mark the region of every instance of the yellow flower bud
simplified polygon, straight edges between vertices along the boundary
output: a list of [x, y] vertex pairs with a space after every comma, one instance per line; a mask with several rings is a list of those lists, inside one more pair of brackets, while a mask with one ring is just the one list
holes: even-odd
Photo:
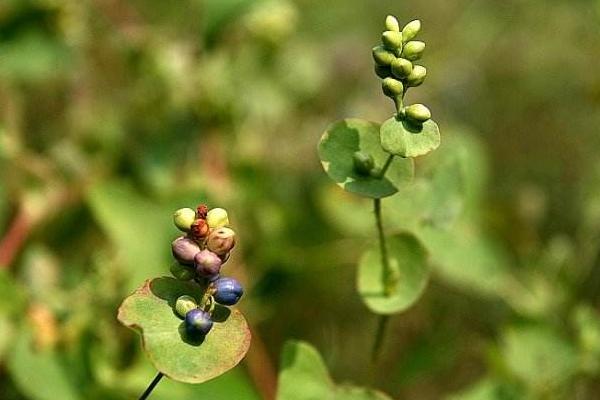
[[385, 31], [382, 35], [382, 42], [385, 47], [390, 50], [399, 50], [402, 46], [402, 35], [400, 32], [392, 31]]
[[414, 65], [411, 73], [406, 79], [407, 85], [411, 87], [420, 86], [418, 85], [422, 84], [425, 79], [426, 75], [426, 68], [422, 66], [418, 65]]
[[423, 123], [431, 118], [431, 113], [429, 109], [425, 105], [421, 104], [414, 104], [409, 106], [405, 107], [405, 116], [413, 122], [419, 123]]
[[414, 20], [405, 25], [406, 26], [402, 29], [403, 39], [406, 42], [411, 40], [417, 35], [421, 28], [421, 24], [420, 20]]
[[391, 15], [386, 16], [385, 25], [386, 30], [400, 32], [399, 22], [398, 22], [397, 18]]

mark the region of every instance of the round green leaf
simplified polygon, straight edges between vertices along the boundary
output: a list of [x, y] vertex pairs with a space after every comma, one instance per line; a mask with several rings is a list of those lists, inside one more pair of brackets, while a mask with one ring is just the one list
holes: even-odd
[[402, 233], [386, 238], [390, 268], [392, 272], [392, 276], [396, 282], [391, 293], [386, 296], [384, 281], [384, 269], [379, 244], [367, 251], [360, 260], [358, 272], [358, 291], [366, 305], [374, 312], [380, 314], [392, 314], [406, 310], [419, 298], [427, 284], [430, 270], [427, 261], [426, 250], [416, 237], [407, 233]]
[[400, 158], [394, 159], [387, 172], [385, 177], [381, 178], [360, 175], [354, 170], [353, 156], [355, 152], [361, 151], [372, 156], [376, 167], [382, 168], [388, 158], [389, 154], [382, 150], [379, 137], [379, 124], [358, 119], [347, 119], [333, 123], [327, 128], [320, 141], [318, 148], [320, 158], [324, 169], [331, 179], [344, 189], [350, 192], [371, 198], [381, 198], [393, 195], [398, 191], [397, 186], [411, 180], [413, 175], [413, 160]]
[[321, 356], [315, 348], [308, 343], [297, 341], [289, 341], [284, 345], [279, 376], [276, 400], [319, 400], [323, 399], [330, 400], [392, 400], [389, 396], [376, 390], [346, 384], [338, 385], [333, 381]]
[[124, 300], [119, 310], [118, 318], [121, 323], [141, 333], [144, 350], [157, 370], [174, 380], [190, 383], [201, 383], [216, 377], [236, 366], [245, 355], [249, 347], [251, 335], [245, 319], [237, 309], [218, 306], [213, 313], [214, 326], [201, 343], [186, 339], [183, 329], [183, 320], [175, 314], [174, 307], [177, 297], [188, 294], [200, 302], [204, 289], [198, 284], [165, 277], [146, 281], [145, 284]]
[[381, 137], [381, 145], [385, 151], [398, 156], [405, 157], [415, 157], [424, 155], [436, 149], [440, 144], [440, 136], [439, 129], [436, 123], [430, 119], [418, 126], [404, 120], [398, 120], [395, 116], [382, 123], [380, 135]]

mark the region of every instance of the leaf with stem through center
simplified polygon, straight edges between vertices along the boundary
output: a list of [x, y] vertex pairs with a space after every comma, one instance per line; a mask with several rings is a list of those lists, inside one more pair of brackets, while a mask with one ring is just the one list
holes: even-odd
[[389, 154], [382, 150], [379, 137], [379, 124], [358, 119], [344, 119], [329, 126], [321, 138], [318, 149], [322, 165], [329, 177], [345, 190], [359, 195], [375, 199], [390, 196], [396, 193], [399, 185], [411, 181], [413, 176], [413, 163], [411, 159], [399, 158], [394, 159], [388, 166], [385, 176], [379, 176], [375, 174], [365, 175], [356, 171], [353, 160], [354, 154], [359, 151], [372, 157], [376, 168], [383, 169], [391, 159]]
[[174, 310], [176, 299], [183, 295], [193, 296], [199, 303], [204, 292], [204, 288], [196, 283], [180, 281], [172, 278], [164, 277], [147, 281], [124, 301], [119, 310], [118, 318], [121, 323], [141, 333], [144, 350], [157, 370], [173, 380], [190, 383], [201, 383], [216, 377], [236, 366], [246, 354], [250, 344], [250, 332], [245, 319], [238, 310], [217, 305], [212, 315], [213, 328], [203, 339], [197, 340], [188, 338], [185, 333], [183, 320], [177, 316]]

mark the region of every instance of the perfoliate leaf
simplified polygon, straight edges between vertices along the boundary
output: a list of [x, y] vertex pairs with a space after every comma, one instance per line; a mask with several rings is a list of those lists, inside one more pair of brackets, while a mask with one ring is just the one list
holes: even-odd
[[387, 172], [385, 177], [381, 178], [368, 175], [362, 175], [355, 170], [353, 159], [354, 154], [358, 151], [373, 157], [375, 168], [382, 168], [390, 155], [382, 150], [379, 138], [379, 125], [375, 123], [358, 119], [345, 119], [329, 126], [323, 135], [319, 144], [318, 149], [322, 165], [329, 177], [344, 189], [350, 192], [371, 198], [381, 198], [393, 195], [398, 191], [398, 185], [411, 180], [413, 175], [413, 160], [400, 158], [394, 159]]
[[170, 378], [178, 381], [190, 383], [201, 383], [216, 377], [235, 367], [245, 355], [250, 345], [250, 332], [245, 319], [237, 309], [217, 306], [213, 314], [213, 328], [201, 342], [190, 341], [185, 335], [183, 320], [176, 315], [174, 307], [177, 298], [183, 295], [189, 295], [200, 301], [204, 289], [198, 284], [165, 277], [149, 281], [124, 300], [119, 310], [118, 318], [121, 323], [139, 332], [142, 336], [143, 348], [155, 368]]
[[402, 157], [415, 157], [424, 155], [436, 149], [440, 144], [440, 136], [439, 129], [436, 123], [430, 119], [419, 125], [414, 125], [404, 120], [399, 120], [394, 116], [383, 123], [381, 127], [381, 145], [386, 152]]
[[410, 307], [421, 295], [428, 281], [430, 271], [428, 266], [426, 250], [416, 237], [407, 233], [387, 237], [387, 244], [389, 264], [391, 271], [390, 278], [394, 280], [395, 284], [391, 286], [391, 291], [386, 294], [386, 287], [383, 264], [379, 244], [377, 243], [364, 254], [359, 264], [357, 284], [359, 293], [367, 306], [374, 312], [380, 314], [391, 314], [403, 311]]

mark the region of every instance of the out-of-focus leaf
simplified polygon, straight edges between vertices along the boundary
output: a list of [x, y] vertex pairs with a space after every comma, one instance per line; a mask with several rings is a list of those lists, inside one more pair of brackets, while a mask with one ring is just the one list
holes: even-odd
[[11, 347], [15, 332], [14, 324], [13, 323], [8, 316], [0, 311], [0, 362], [4, 362], [4, 357], [7, 352]]
[[508, 268], [510, 261], [507, 255], [497, 243], [480, 232], [461, 226], [457, 226], [450, 229], [440, 229], [433, 227], [425, 226], [416, 234], [423, 242], [429, 252], [432, 265], [438, 274], [447, 281], [456, 286], [475, 291], [481, 294], [494, 296], [504, 292], [511, 279]]
[[285, 345], [282, 353], [278, 384], [277, 400], [306, 400], [329, 399], [333, 390], [333, 383], [330, 378], [326, 367], [316, 349], [306, 343], [292, 341], [288, 341]]
[[428, 120], [419, 126], [413, 125], [406, 121], [401, 121], [393, 117], [385, 121], [381, 126], [381, 145], [386, 152], [402, 157], [416, 157], [424, 155], [436, 149], [440, 144], [440, 135], [438, 126], [432, 119]]
[[8, 368], [13, 379], [19, 390], [32, 400], [78, 400], [83, 398], [76, 385], [70, 378], [70, 373], [61, 360], [61, 356], [53, 350], [38, 350], [34, 348], [29, 330], [21, 329], [8, 361]]
[[[341, 230], [344, 234], [354, 236], [371, 236], [375, 230], [375, 226], [372, 201], [352, 194], [332, 185], [328, 185], [323, 187], [319, 194], [319, 201], [322, 208], [324, 217], [335, 227]], [[388, 201], [383, 201], [384, 206]]]
[[203, 294], [203, 288], [195, 283], [179, 281], [172, 278], [158, 278], [147, 282], [124, 300], [119, 310], [118, 319], [124, 325], [140, 332], [145, 352], [158, 371], [177, 381], [192, 383], [201, 383], [216, 377], [235, 367], [245, 355], [250, 345], [250, 331], [244, 318], [238, 310], [217, 306], [213, 314], [214, 326], [202, 341], [197, 343], [185, 336], [183, 320], [176, 315], [174, 308], [177, 298], [183, 295], [193, 296], [199, 303]]
[[381, 314], [391, 314], [403, 311], [410, 307], [422, 294], [428, 281], [429, 273], [426, 250], [416, 237], [407, 233], [402, 233], [387, 238], [387, 244], [389, 264], [391, 271], [390, 278], [395, 281], [390, 294], [386, 294], [384, 278], [384, 269], [379, 244], [377, 244], [363, 255], [359, 264], [357, 282], [358, 290], [364, 302], [373, 312]]
[[244, 12], [255, 0], [197, 0], [202, 2], [202, 18], [204, 34], [207, 41], [212, 42], [218, 34], [228, 26], [233, 20]]
[[347, 191], [371, 198], [380, 198], [390, 196], [397, 192], [397, 186], [412, 179], [413, 171], [412, 160], [408, 159], [398, 158], [393, 161], [384, 178], [378, 178], [370, 176], [362, 176], [355, 171], [353, 157], [355, 152], [360, 151], [373, 157], [376, 167], [383, 167], [389, 155], [382, 150], [379, 140], [379, 125], [375, 123], [358, 119], [345, 119], [329, 126], [323, 135], [319, 144], [319, 155], [324, 169], [331, 179]]
[[0, 43], [0, 54], [2, 54], [2, 61], [0, 64], [0, 77], [20, 80], [35, 81], [51, 78], [65, 70], [69, 59], [69, 54], [66, 47], [60, 43], [50, 39], [46, 36], [35, 32], [30, 32], [10, 42]]
[[573, 323], [577, 331], [580, 350], [580, 362], [583, 370], [592, 373], [596, 373], [600, 368], [600, 316], [597, 311], [587, 305], [580, 305], [575, 310], [573, 317]]
[[0, 313], [7, 315], [14, 315], [21, 312], [25, 306], [25, 289], [15, 282], [15, 279], [6, 268], [0, 268]]
[[108, 235], [124, 262], [129, 277], [127, 289], [132, 290], [149, 277], [167, 274], [171, 262], [169, 246], [175, 235], [171, 222], [171, 212], [145, 200], [126, 186], [119, 184], [104, 184], [96, 187], [89, 193], [88, 202], [96, 219]]
[[519, 392], [518, 390], [511, 386], [506, 385], [496, 381], [491, 378], [485, 378], [470, 387], [448, 397], [447, 400], [524, 400], [528, 398], [523, 395], [525, 394]]
[[347, 385], [336, 386], [330, 377], [326, 367], [321, 357], [315, 348], [306, 343], [298, 341], [288, 341], [284, 347], [281, 362], [276, 400], [390, 400], [388, 396], [375, 390]]
[[560, 336], [550, 326], [536, 325], [532, 326], [513, 327], [504, 334], [501, 349], [506, 365], [512, 373], [528, 385], [534, 393], [540, 393], [549, 392], [562, 386], [573, 376], [577, 369], [577, 355], [571, 344]]

